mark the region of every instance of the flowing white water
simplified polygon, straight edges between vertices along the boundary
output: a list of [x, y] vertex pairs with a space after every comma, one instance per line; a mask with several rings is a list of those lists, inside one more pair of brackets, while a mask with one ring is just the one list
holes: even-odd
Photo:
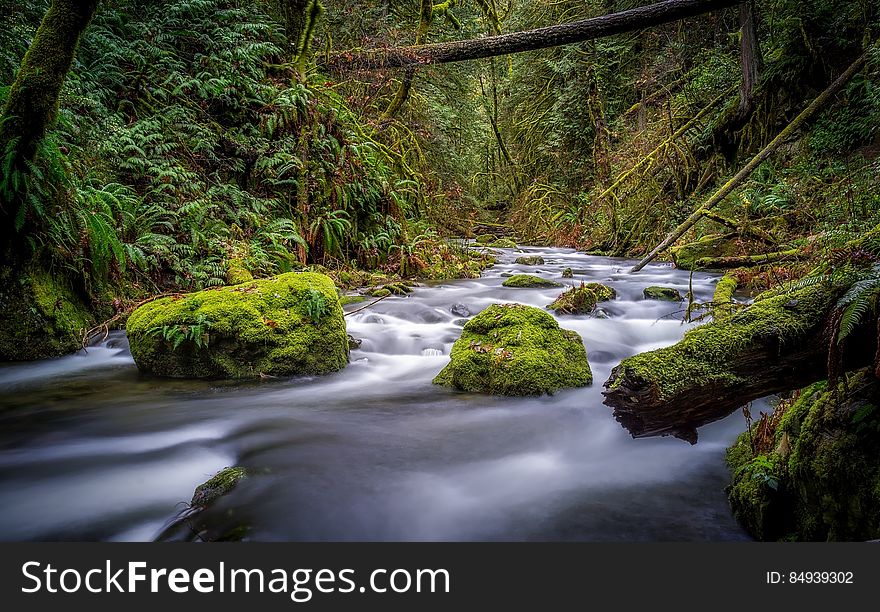
[[[635, 276], [626, 272], [634, 262], [588, 256], [566, 249], [526, 248], [526, 253], [543, 255], [545, 266], [513, 265], [517, 252], [508, 249], [481, 279], [452, 281], [416, 289], [411, 296], [390, 298], [347, 318], [349, 333], [363, 341], [345, 370], [325, 377], [246, 383], [165, 380], [138, 375], [121, 334], [87, 353], [44, 362], [3, 366], [0, 376], [0, 539], [153, 539], [198, 485], [224, 466], [241, 464], [254, 472], [221, 502], [249, 519], [253, 540], [658, 540], [746, 539], [731, 516], [722, 490], [728, 480], [723, 450], [745, 426], [738, 414], [701, 429], [696, 447], [670, 438], [632, 440], [602, 403], [601, 385], [623, 357], [676, 342], [688, 327], [681, 322], [683, 305], [642, 299], [642, 290], [653, 283], [688, 291], [689, 273], [654, 264]], [[461, 329], [463, 318], [449, 310], [458, 303], [474, 314], [492, 303], [518, 302], [544, 308], [562, 290], [501, 288], [502, 274], [528, 272], [570, 284], [593, 280], [614, 286], [618, 299], [603, 305], [609, 319], [562, 315], [559, 323], [584, 337], [595, 384], [539, 398], [506, 398], [463, 393], [432, 385]], [[698, 300], [709, 301], [717, 276], [695, 273], [692, 287]], [[559, 279], [565, 267], [574, 269], [574, 279]]]

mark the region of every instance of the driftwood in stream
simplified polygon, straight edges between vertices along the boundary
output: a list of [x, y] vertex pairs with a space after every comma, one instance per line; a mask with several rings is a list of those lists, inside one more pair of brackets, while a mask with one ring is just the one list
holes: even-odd
[[[825, 332], [830, 314], [841, 292], [826, 285], [816, 285], [795, 291], [765, 298], [732, 315], [689, 331], [678, 344], [627, 358], [613, 370], [605, 386], [605, 403], [613, 408], [616, 419], [635, 437], [672, 435], [696, 444], [698, 427], [725, 417], [752, 400], [779, 392], [800, 388], [827, 376], [828, 350], [829, 343]], [[847, 346], [845, 368], [869, 364], [873, 356], [873, 348], [865, 341], [865, 346]]]

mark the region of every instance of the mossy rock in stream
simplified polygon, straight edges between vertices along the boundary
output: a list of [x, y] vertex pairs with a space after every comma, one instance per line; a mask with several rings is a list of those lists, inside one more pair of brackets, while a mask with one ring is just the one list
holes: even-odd
[[477, 235], [475, 239], [475, 243], [479, 245], [487, 245], [497, 240], [497, 237], [493, 234], [480, 234], [482, 235]]
[[735, 516], [752, 535], [760, 540], [857, 541], [880, 539], [880, 383], [869, 372], [861, 371], [850, 376], [845, 389], [842, 382], [836, 391], [823, 381], [803, 389], [795, 400], [783, 400], [764, 425], [753, 427], [751, 437], [745, 432], [728, 450], [727, 459], [732, 472], [732, 483], [726, 490]]
[[593, 381], [582, 339], [575, 331], [562, 329], [551, 315], [537, 308], [518, 304], [494, 304], [467, 322], [462, 330], [462, 335], [453, 345], [450, 362], [435, 378], [433, 382], [466, 391], [512, 396], [551, 394], [561, 388], [586, 386]]
[[302, 374], [324, 374], [341, 369], [347, 364], [349, 348], [342, 308], [333, 282], [326, 275], [310, 272], [284, 274], [273, 278], [160, 299], [141, 306], [130, 315], [127, 326], [132, 355], [140, 370], [163, 376], [182, 378], [254, 378], [262, 375], [283, 376]]
[[546, 306], [558, 314], [589, 314], [593, 311], [597, 303], [612, 300], [617, 296], [614, 289], [599, 283], [582, 283], [578, 286], [570, 289], [560, 294], [552, 304]]
[[547, 288], [562, 287], [562, 284], [551, 280], [538, 277], [533, 275], [521, 274], [514, 274], [502, 283], [502, 287], [513, 288]]
[[509, 238], [501, 238], [488, 245], [489, 247], [494, 248], [516, 248], [517, 246], [516, 242]]
[[570, 279], [574, 277], [572, 268], [568, 267], [563, 270], [562, 274], [562, 278], [565, 278]]
[[643, 289], [643, 294], [646, 299], [675, 302], [680, 302], [684, 299], [679, 291], [675, 288], [658, 286], [651, 286]]
[[250, 530], [250, 524], [235, 507], [218, 504], [222, 498], [233, 490], [243, 480], [251, 476], [244, 467], [236, 466], [222, 469], [207, 481], [196, 487], [189, 505], [177, 515], [156, 539], [160, 541], [239, 541], [245, 538]]
[[10, 267], [0, 272], [0, 361], [26, 361], [61, 356], [81, 349], [83, 334], [95, 324], [94, 318], [84, 302], [72, 288], [63, 276], [54, 275], [33, 265], [25, 269], [24, 273], [17, 273]]
[[532, 256], [521, 256], [516, 258], [514, 263], [518, 264], [531, 266], [544, 265], [545, 261], [542, 256], [534, 255]]

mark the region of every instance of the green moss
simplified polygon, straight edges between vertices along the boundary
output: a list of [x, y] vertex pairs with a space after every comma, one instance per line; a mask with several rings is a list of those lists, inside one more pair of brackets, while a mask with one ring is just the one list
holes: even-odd
[[497, 237], [493, 234], [482, 234], [477, 236], [476, 236], [475, 240], [476, 244], [483, 245], [487, 245], [496, 241]]
[[[829, 389], [826, 382], [817, 383], [803, 390], [781, 418], [773, 420], [773, 450], [767, 454], [766, 462], [757, 462], [751, 455], [747, 434], [742, 435], [728, 453], [728, 462], [733, 472], [733, 479], [728, 495], [736, 516], [752, 534], [761, 539], [836, 540], [864, 540], [880, 538], [880, 393], [877, 380], [864, 371], [850, 377], [846, 388]], [[761, 463], [773, 465], [778, 484], [775, 490], [755, 487], [756, 475]]]
[[651, 286], [644, 289], [643, 294], [646, 299], [679, 302], [683, 300], [683, 298], [678, 290], [674, 288], [657, 286]]
[[0, 360], [31, 360], [59, 356], [80, 349], [84, 332], [95, 324], [94, 319], [85, 304], [75, 293], [63, 277], [53, 275], [33, 265], [19, 276], [11, 268], [3, 271], [0, 284]]
[[562, 278], [573, 278], [573, 270], [569, 267], [568, 267], [563, 270], [562, 274]]
[[732, 305], [733, 299], [733, 295], [738, 285], [738, 282], [735, 276], [728, 274], [723, 277], [717, 284], [713, 295], [714, 315], [716, 320], [722, 319], [732, 314], [733, 310]]
[[362, 302], [366, 300], [366, 297], [361, 295], [343, 295], [339, 297], [341, 306], [344, 306], [350, 304]]
[[488, 245], [489, 247], [494, 248], [516, 248], [517, 245], [515, 241], [509, 238], [502, 238], [495, 241]]
[[749, 345], [795, 341], [804, 334], [824, 323], [825, 315], [837, 297], [837, 293], [820, 286], [812, 286], [787, 294], [779, 295], [758, 301], [723, 321], [716, 321], [688, 331], [680, 342], [672, 346], [636, 355], [623, 360], [608, 385], [614, 389], [628, 376], [657, 383], [660, 392], [659, 400], [671, 400], [681, 391], [693, 386], [695, 380], [706, 385], [716, 382], [735, 383], [741, 381], [728, 369], [728, 358], [732, 350]]
[[735, 240], [736, 234], [714, 234], [703, 237], [695, 242], [670, 248], [669, 251], [673, 260], [678, 268], [690, 270], [696, 269], [696, 263], [700, 258], [730, 256], [739, 253]]
[[553, 303], [546, 307], [560, 314], [588, 314], [593, 311], [597, 303], [614, 299], [616, 295], [614, 289], [598, 283], [581, 283], [579, 287], [574, 287], [560, 294]]
[[503, 282], [502, 286], [510, 288], [550, 288], [563, 286], [562, 284], [548, 279], [544, 279], [536, 276], [523, 274], [515, 274]]
[[240, 259], [232, 258], [227, 261], [227, 269], [226, 280], [228, 285], [236, 285], [252, 281], [254, 278], [250, 271], [245, 267], [244, 262]]
[[[323, 374], [341, 369], [348, 361], [348, 345], [344, 319], [336, 289], [329, 277], [311, 272], [284, 274], [274, 278], [193, 293], [180, 297], [167, 297], [144, 305], [130, 315], [127, 326], [133, 358], [141, 370], [164, 376], [191, 378], [249, 378], [267, 375]], [[167, 329], [187, 330], [200, 323], [207, 329], [203, 344], [188, 341], [175, 348], [173, 342], [165, 339]]]
[[465, 324], [461, 335], [452, 348], [450, 362], [432, 382], [467, 391], [516, 396], [552, 393], [561, 388], [586, 386], [593, 381], [582, 340], [576, 332], [562, 329], [551, 315], [536, 308], [518, 304], [495, 304], [486, 309]]
[[522, 256], [515, 259], [515, 263], [518, 264], [527, 265], [531, 266], [544, 265], [545, 261], [542, 256]]
[[233, 489], [240, 481], [248, 476], [246, 469], [242, 467], [226, 467], [210, 479], [196, 488], [191, 501], [191, 506], [200, 507], [206, 507], [213, 503]]
[[374, 289], [370, 291], [370, 296], [377, 298], [381, 298], [389, 296], [392, 294], [391, 290], [386, 287], [380, 287]]
[[399, 282], [385, 285], [385, 289], [387, 289], [391, 294], [398, 295], [404, 295], [412, 293], [413, 289], [405, 283]]

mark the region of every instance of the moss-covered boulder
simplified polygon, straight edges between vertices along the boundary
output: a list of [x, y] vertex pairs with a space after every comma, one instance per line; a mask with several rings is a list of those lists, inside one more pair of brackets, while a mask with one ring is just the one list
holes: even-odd
[[469, 321], [462, 330], [462, 335], [453, 345], [450, 362], [437, 376], [433, 382], [466, 391], [515, 396], [550, 394], [561, 388], [586, 386], [593, 380], [582, 340], [576, 332], [562, 329], [551, 315], [539, 309], [519, 304], [494, 304]]
[[573, 272], [572, 268], [568, 267], [563, 270], [562, 274], [562, 278], [566, 278], [569, 279], [573, 278]]
[[494, 248], [516, 248], [517, 245], [515, 241], [509, 238], [501, 238], [488, 245], [489, 247]]
[[570, 289], [560, 294], [553, 303], [546, 307], [560, 314], [589, 314], [593, 311], [597, 303], [612, 300], [617, 296], [614, 289], [598, 283], [582, 283], [578, 286]]
[[540, 256], [535, 255], [533, 256], [521, 256], [515, 259], [515, 263], [525, 265], [531, 266], [544, 265], [546, 261]]
[[10, 267], [0, 271], [0, 361], [25, 361], [60, 356], [80, 349], [84, 333], [95, 324], [94, 318], [84, 302], [63, 276], [52, 274], [33, 265], [21, 273]]
[[782, 400], [773, 415], [764, 419], [752, 428], [752, 432], [743, 434], [728, 451], [727, 459], [732, 471], [732, 484], [726, 491], [735, 516], [754, 537], [763, 540], [853, 541], [880, 539], [880, 383], [868, 373], [863, 371], [850, 378], [846, 389], [842, 383], [836, 392], [825, 382], [816, 383], [801, 391], [796, 400]]
[[557, 282], [532, 275], [522, 274], [514, 274], [505, 280], [501, 285], [509, 288], [549, 288], [559, 287], [564, 286]]
[[675, 302], [680, 302], [684, 299], [679, 291], [675, 288], [658, 286], [651, 286], [644, 289], [643, 294], [646, 299]]
[[736, 239], [736, 234], [714, 234], [706, 236], [694, 242], [669, 248], [669, 252], [676, 266], [681, 269], [693, 270], [698, 267], [696, 262], [700, 259], [728, 256], [739, 254], [739, 249]]
[[482, 235], [477, 235], [475, 239], [475, 243], [481, 245], [487, 245], [496, 241], [497, 237], [493, 234], [480, 234]]
[[326, 275], [310, 272], [284, 274], [273, 278], [156, 300], [136, 309], [128, 319], [127, 331], [134, 359], [140, 370], [163, 376], [187, 378], [251, 378], [263, 375], [282, 376], [301, 374], [324, 374], [344, 368], [348, 360], [348, 342], [343, 314], [335, 286]]

